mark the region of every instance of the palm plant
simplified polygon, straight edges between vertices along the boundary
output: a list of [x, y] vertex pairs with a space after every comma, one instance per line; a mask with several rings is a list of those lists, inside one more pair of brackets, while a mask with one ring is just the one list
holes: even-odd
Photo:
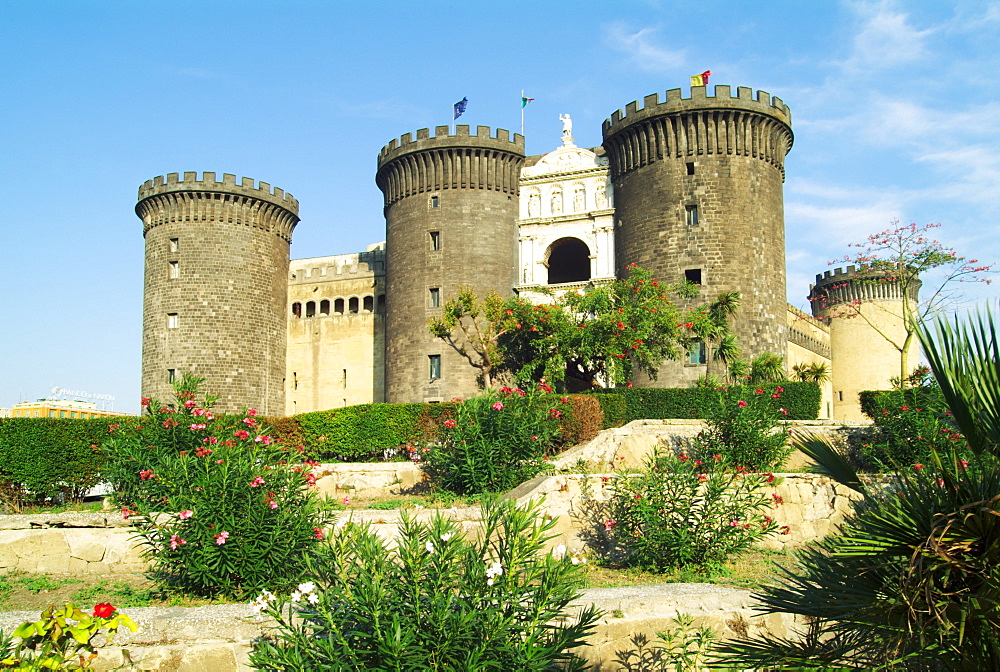
[[797, 570], [782, 569], [782, 576], [760, 594], [765, 610], [809, 617], [809, 629], [797, 640], [768, 637], [746, 638], [728, 643], [719, 650], [727, 663], [758, 667], [962, 670], [1000, 669], [1000, 458], [997, 454], [1000, 407], [1000, 352], [993, 320], [988, 312], [969, 322], [940, 320], [920, 328], [920, 338], [956, 425], [966, 436], [977, 456], [965, 462], [955, 454], [932, 453], [931, 463], [915, 465], [896, 474], [888, 488], [867, 488], [846, 461], [830, 445], [814, 437], [798, 441], [798, 447], [817, 461], [819, 470], [865, 495], [839, 533], [799, 553]]

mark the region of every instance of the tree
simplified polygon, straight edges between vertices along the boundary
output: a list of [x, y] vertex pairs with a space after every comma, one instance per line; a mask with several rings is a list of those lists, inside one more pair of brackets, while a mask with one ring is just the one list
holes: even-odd
[[[900, 354], [900, 386], [905, 386], [909, 374], [908, 365], [911, 349], [915, 343], [918, 323], [961, 297], [956, 282], [991, 282], [983, 274], [992, 272], [992, 265], [982, 265], [977, 259], [967, 259], [928, 236], [932, 229], [939, 228], [940, 224], [902, 225], [895, 219], [890, 228], [869, 236], [865, 242], [850, 244], [861, 251], [832, 263], [849, 262], [868, 270], [867, 278], [860, 281], [872, 284], [893, 284], [897, 287], [900, 300], [898, 311], [889, 308], [885, 301], [874, 305], [901, 321], [903, 328], [902, 335], [893, 335], [863, 309], [867, 304], [856, 298], [843, 302], [829, 293], [822, 293], [811, 298], [825, 307], [830, 318], [861, 318]], [[917, 298], [921, 283], [933, 279], [929, 292], [924, 291], [924, 299]]]
[[481, 301], [467, 288], [455, 298], [445, 303], [441, 316], [430, 321], [429, 327], [432, 333], [446, 342], [482, 371], [481, 380], [484, 387], [494, 386], [499, 375], [507, 374], [518, 380], [545, 381], [561, 387], [570, 379], [583, 388], [625, 385], [637, 369], [654, 378], [663, 361], [680, 357], [696, 320], [695, 311], [681, 313], [670, 296], [689, 298], [698, 290], [694, 285], [667, 285], [633, 263], [627, 278], [595, 285], [557, 297], [547, 304], [535, 305], [520, 297], [504, 300], [492, 293]]

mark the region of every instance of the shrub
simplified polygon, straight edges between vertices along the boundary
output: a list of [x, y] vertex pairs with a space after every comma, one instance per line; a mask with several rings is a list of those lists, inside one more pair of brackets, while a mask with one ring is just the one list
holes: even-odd
[[557, 436], [563, 406], [569, 403], [568, 397], [553, 395], [543, 382], [544, 389], [530, 392], [505, 387], [462, 402], [455, 407], [455, 418], [442, 422], [441, 441], [428, 447], [424, 468], [430, 478], [433, 487], [459, 494], [506, 491], [546, 470], [545, 454]]
[[418, 439], [421, 434], [420, 417], [424, 404], [362, 404], [339, 409], [300, 414], [296, 416], [305, 445], [312, 456], [324, 459], [332, 459], [340, 461], [376, 461], [384, 459], [385, 451]]
[[198, 379], [187, 376], [175, 386], [179, 404], [162, 406], [156, 401], [143, 400], [149, 405], [140, 425], [117, 429], [104, 446], [110, 456], [106, 473], [114, 488], [114, 497], [126, 517], [136, 514], [135, 525], [154, 566], [154, 577], [187, 592], [204, 595], [244, 596], [266, 585], [282, 587], [293, 585], [305, 570], [305, 557], [318, 543], [324, 523], [314, 495], [304, 486], [312, 480], [308, 464], [294, 464], [296, 452], [273, 441], [248, 408], [245, 416], [216, 417], [210, 412], [211, 400], [200, 406], [197, 400]]
[[[716, 397], [712, 387], [702, 387], [688, 388], [611, 388], [592, 391], [600, 399], [609, 423], [611, 419], [618, 416], [613, 410], [609, 413], [604, 397], [613, 396], [624, 399], [625, 410], [620, 425], [639, 419], [697, 419], [706, 417], [706, 409], [710, 408]], [[821, 396], [818, 384], [814, 382], [784, 382], [779, 385], [771, 383], [754, 386], [741, 386], [730, 388], [752, 391], [760, 387], [770, 396], [778, 386], [783, 387], [780, 402], [769, 402], [776, 412], [780, 406], [787, 410], [787, 419], [816, 419], [819, 413]], [[621, 426], [611, 424], [605, 426]]]
[[747, 473], [745, 469], [731, 469], [713, 461], [705, 463], [685, 455], [675, 455], [668, 450], [657, 449], [647, 460], [642, 471], [618, 475], [615, 479], [604, 525], [604, 554], [610, 560], [655, 571], [693, 567], [710, 571], [720, 569], [726, 561], [747, 550], [757, 541], [778, 531], [776, 524], [764, 513], [773, 505], [771, 496], [763, 492], [766, 484], [773, 481], [773, 475]]
[[575, 619], [569, 615], [569, 603], [578, 597], [578, 569], [565, 554], [542, 552], [556, 522], [542, 519], [537, 503], [520, 510], [510, 501], [483, 504], [483, 529], [476, 541], [467, 539], [456, 524], [438, 513], [427, 523], [419, 523], [404, 513], [397, 545], [390, 551], [368, 526], [349, 523], [332, 535], [328, 550], [311, 567], [310, 580], [292, 594], [292, 615], [286, 601], [272, 602], [268, 593], [256, 602], [278, 621], [276, 636], [262, 640], [251, 655], [251, 663], [262, 670], [302, 669], [339, 671], [369, 669], [402, 670], [516, 670], [585, 669], [584, 664], [567, 650], [580, 645], [600, 615], [593, 606], [584, 607]]
[[568, 394], [569, 404], [561, 419], [559, 440], [562, 447], [570, 447], [593, 439], [603, 427], [604, 417], [598, 397], [592, 395]]
[[40, 504], [49, 499], [79, 500], [92, 488], [100, 482], [104, 456], [99, 447], [107, 435], [109, 427], [128, 423], [129, 419], [107, 418], [82, 419], [28, 418], [1, 418], [0, 423], [0, 501], [16, 511], [26, 504]]
[[873, 421], [877, 431], [871, 441], [860, 446], [860, 452], [873, 467], [880, 471], [888, 471], [930, 461], [932, 452], [946, 454], [953, 449], [962, 449], [965, 445], [965, 439], [949, 420], [946, 411], [940, 411], [943, 400], [938, 390], [934, 388], [914, 388], [905, 390], [866, 392], [861, 393], [862, 409]]
[[24, 623], [14, 630], [13, 636], [21, 639], [15, 648], [7, 640], [3, 643], [6, 650], [0, 668], [22, 670], [72, 670], [91, 669], [91, 662], [99, 655], [92, 640], [103, 630], [104, 643], [111, 643], [119, 628], [123, 626], [134, 632], [138, 627], [131, 618], [119, 612], [110, 604], [104, 603], [96, 605], [92, 614], [88, 614], [73, 604], [67, 603], [62, 609], [51, 606], [43, 612], [39, 621]]
[[728, 467], [743, 467], [753, 471], [779, 469], [793, 449], [787, 442], [787, 431], [780, 429], [781, 419], [788, 417], [784, 407], [773, 408], [775, 402], [780, 402], [784, 391], [783, 386], [775, 386], [770, 394], [764, 387], [750, 388], [735, 388], [713, 391], [715, 396], [707, 410], [705, 428], [697, 437], [695, 443], [697, 456], [704, 460], [714, 456], [721, 456], [721, 462]]

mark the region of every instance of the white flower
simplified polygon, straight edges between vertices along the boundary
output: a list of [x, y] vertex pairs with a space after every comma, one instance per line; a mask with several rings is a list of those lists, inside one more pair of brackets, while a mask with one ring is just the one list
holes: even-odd
[[298, 591], [304, 594], [311, 593], [315, 592], [315, 586], [313, 582], [307, 582], [298, 585]]
[[454, 535], [454, 533], [450, 532], [441, 535], [441, 540], [446, 542], [451, 539]]
[[574, 555], [571, 559], [571, 564], [576, 565], [580, 563], [580, 558]]
[[302, 599], [303, 595], [300, 591], [297, 590], [291, 593], [290, 598], [293, 603], [298, 603]]
[[435, 549], [433, 544], [430, 540], [425, 543], [425, 548], [427, 552], [428, 553], [433, 554]]
[[490, 586], [494, 585], [495, 577], [499, 576], [503, 574], [503, 569], [500, 562], [494, 562], [486, 569], [485, 573], [487, 578], [487, 585]]
[[557, 559], [561, 559], [566, 555], [567, 548], [564, 544], [560, 544], [552, 549], [551, 555]]
[[318, 603], [319, 599], [318, 595], [315, 593], [310, 593], [307, 599], [310, 604], [314, 605]]

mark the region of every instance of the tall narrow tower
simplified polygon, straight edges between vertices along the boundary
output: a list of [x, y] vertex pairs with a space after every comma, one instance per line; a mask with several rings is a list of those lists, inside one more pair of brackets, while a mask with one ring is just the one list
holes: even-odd
[[[861, 391], [891, 389], [890, 379], [900, 377], [902, 353], [895, 345], [902, 346], [906, 335], [903, 304], [905, 287], [894, 279], [865, 267], [848, 266], [845, 271], [840, 268], [816, 275], [816, 284], [811, 286], [809, 295], [813, 316], [824, 321], [830, 328], [830, 344], [832, 353], [831, 376], [833, 392], [833, 420], [850, 423], [866, 421], [860, 405], [859, 395]], [[908, 375], [919, 365], [919, 345], [912, 343], [904, 366]], [[908, 301], [917, 304], [920, 282], [910, 285]]]
[[524, 137], [515, 134], [512, 141], [508, 130], [498, 129], [494, 138], [489, 127], [479, 125], [474, 135], [466, 125], [459, 125], [452, 136], [447, 126], [437, 126], [433, 138], [427, 129], [417, 130], [415, 140], [410, 132], [384, 146], [379, 156], [376, 183], [383, 192], [386, 223], [386, 401], [391, 403], [445, 400], [475, 394], [477, 373], [467, 360], [428, 331], [428, 318], [440, 312], [440, 306], [467, 285], [481, 296], [492, 290], [508, 296], [517, 281], [517, 232], [519, 172], [524, 159]]
[[[784, 355], [786, 348], [785, 317], [786, 312], [783, 203], [784, 159], [793, 142], [790, 111], [780, 99], [741, 86], [734, 98], [729, 86], [715, 86], [715, 96], [707, 96], [707, 87], [692, 87], [690, 98], [682, 98], [681, 89], [668, 90], [664, 101], [656, 94], [645, 97], [641, 110], [634, 101], [604, 122], [603, 134], [616, 201], [615, 252], [619, 278], [630, 263], [636, 263], [670, 282], [694, 281], [702, 285], [701, 301], [712, 301], [722, 291], [740, 291], [743, 301], [732, 326], [748, 356], [769, 352]], [[657, 386], [681, 386], [706, 372], [696, 359], [685, 366], [669, 363], [662, 369]]]
[[270, 415], [283, 415], [289, 250], [293, 230], [298, 221], [298, 202], [282, 190], [246, 177], [237, 185], [235, 175], [227, 174], [217, 183], [215, 173], [205, 172], [199, 181], [197, 172], [185, 172], [182, 181], [175, 172], [146, 181], [139, 190], [136, 212], [143, 222], [145, 261], [142, 374], [142, 395], [170, 401], [173, 380], [189, 373], [206, 379], [203, 391], [219, 395], [218, 410], [235, 413], [248, 406]]

